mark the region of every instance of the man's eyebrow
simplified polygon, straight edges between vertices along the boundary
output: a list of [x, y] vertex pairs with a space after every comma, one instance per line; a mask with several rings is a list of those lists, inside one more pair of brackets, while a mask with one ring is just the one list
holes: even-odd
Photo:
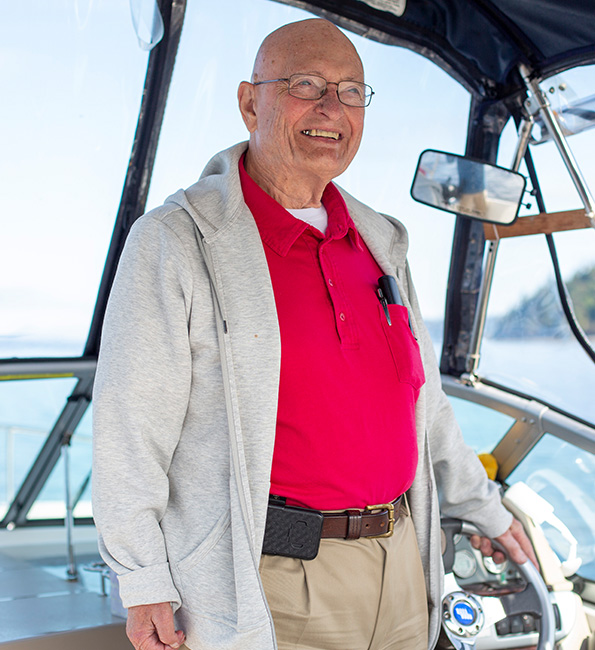
[[307, 71], [302, 71], [292, 72], [288, 74], [288, 76], [297, 75], [314, 75], [319, 76], [324, 78], [324, 76], [321, 72], [314, 70], [311, 70]]
[[[311, 70], [307, 72], [295, 72], [291, 74], [308, 75], [314, 75], [319, 76], [326, 79], [325, 75], [322, 72]], [[364, 83], [364, 81], [360, 81], [360, 79], [353, 75], [352, 75], [341, 78], [339, 81], [352, 81], [360, 83]]]

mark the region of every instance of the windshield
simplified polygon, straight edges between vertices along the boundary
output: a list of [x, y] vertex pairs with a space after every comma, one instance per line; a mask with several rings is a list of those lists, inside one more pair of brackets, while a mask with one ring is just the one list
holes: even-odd
[[[507, 479], [511, 485], [521, 480], [553, 506], [555, 515], [570, 531], [572, 535], [563, 535], [564, 528], [558, 525], [554, 518], [544, 522], [542, 527], [548, 541], [560, 559], [564, 561], [570, 556], [575, 545], [574, 552], [581, 562], [581, 566], [575, 568], [579, 575], [595, 581], [595, 546], [593, 542], [595, 535], [595, 498], [593, 490], [595, 471], [595, 459], [592, 454], [583, 451], [553, 436], [546, 435]], [[556, 458], [556, 464], [551, 463], [552, 458]]]
[[[595, 380], [595, 366], [573, 336], [563, 312], [556, 287], [549, 249], [544, 234], [504, 239], [500, 241], [479, 370], [480, 375], [533, 395], [591, 422], [595, 422], [595, 403], [592, 399], [592, 387]], [[562, 273], [579, 323], [593, 343], [595, 335], [595, 230], [587, 229], [556, 233], [554, 239]], [[530, 147], [547, 211], [552, 212], [581, 208], [580, 199], [553, 141]], [[589, 130], [568, 138], [568, 143], [592, 192], [595, 187], [595, 163], [592, 153], [595, 143], [595, 130]], [[546, 91], [563, 82], [579, 96], [590, 93], [595, 83], [595, 66], [584, 66], [541, 84]], [[510, 165], [517, 132], [510, 123], [504, 133], [498, 161], [500, 165]], [[527, 192], [520, 215], [534, 214], [538, 212], [535, 199]], [[524, 163], [520, 171], [528, 174]]]
[[57, 378], [51, 379], [8, 381], [0, 381], [0, 519], [2, 519], [45, 441], [76, 382], [75, 378]]
[[148, 55], [139, 48], [131, 23], [128, 2], [96, 2], [50, 2], [2, 4], [2, 20], [5, 27], [0, 45], [0, 78], [4, 99], [0, 104], [0, 120], [3, 126], [0, 166], [0, 208], [2, 231], [0, 262], [0, 358], [19, 356], [80, 356], [87, 335], [119, 201], [135, 129]]

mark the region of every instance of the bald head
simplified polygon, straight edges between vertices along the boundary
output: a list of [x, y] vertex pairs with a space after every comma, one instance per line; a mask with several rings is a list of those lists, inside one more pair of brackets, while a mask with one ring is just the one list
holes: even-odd
[[[246, 171], [266, 192], [287, 208], [318, 207], [326, 185], [347, 168], [358, 149], [363, 130], [364, 107], [341, 102], [338, 94], [339, 82], [346, 82], [351, 89], [360, 87], [349, 82], [363, 82], [363, 66], [353, 44], [338, 28], [326, 20], [312, 19], [284, 25], [269, 35], [259, 49], [254, 66], [253, 82], [242, 81], [238, 90], [239, 107], [251, 137], [245, 160]], [[289, 78], [295, 75], [305, 76], [304, 85], [315, 85], [314, 77], [326, 81], [327, 85], [318, 98], [301, 97], [290, 92]]]
[[296, 72], [316, 72], [309, 69], [300, 69], [301, 62], [310, 62], [314, 60], [349, 61], [363, 81], [363, 64], [353, 44], [335, 25], [325, 19], [308, 19], [285, 25], [274, 31], [265, 38], [256, 56], [253, 72], [253, 81], [259, 81], [276, 77], [288, 76]]

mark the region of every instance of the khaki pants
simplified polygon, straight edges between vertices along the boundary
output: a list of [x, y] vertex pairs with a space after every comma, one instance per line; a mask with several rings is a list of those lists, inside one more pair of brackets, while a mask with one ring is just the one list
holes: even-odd
[[427, 650], [428, 611], [423, 572], [413, 526], [407, 506], [403, 503], [393, 536], [388, 538], [351, 540], [322, 539], [318, 557], [310, 561], [267, 555], [262, 557], [260, 570], [264, 588], [274, 620], [279, 650]]

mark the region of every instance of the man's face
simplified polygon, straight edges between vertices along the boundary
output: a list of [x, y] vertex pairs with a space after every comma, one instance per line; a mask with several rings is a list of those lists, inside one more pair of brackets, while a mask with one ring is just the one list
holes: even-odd
[[343, 35], [334, 32], [326, 33], [324, 29], [314, 29], [312, 33], [285, 48], [276, 47], [264, 61], [257, 80], [284, 78], [297, 73], [307, 73], [319, 75], [330, 82], [326, 93], [320, 100], [305, 100], [288, 95], [287, 82], [276, 82], [252, 87], [254, 106], [254, 118], [245, 122], [251, 132], [250, 150], [254, 160], [270, 174], [276, 174], [279, 178], [293, 174], [301, 179], [312, 175], [327, 182], [339, 175], [347, 168], [358, 149], [362, 137], [365, 109], [358, 107], [350, 107], [339, 102], [336, 91], [336, 83], [343, 80], [364, 81], [361, 61]]

